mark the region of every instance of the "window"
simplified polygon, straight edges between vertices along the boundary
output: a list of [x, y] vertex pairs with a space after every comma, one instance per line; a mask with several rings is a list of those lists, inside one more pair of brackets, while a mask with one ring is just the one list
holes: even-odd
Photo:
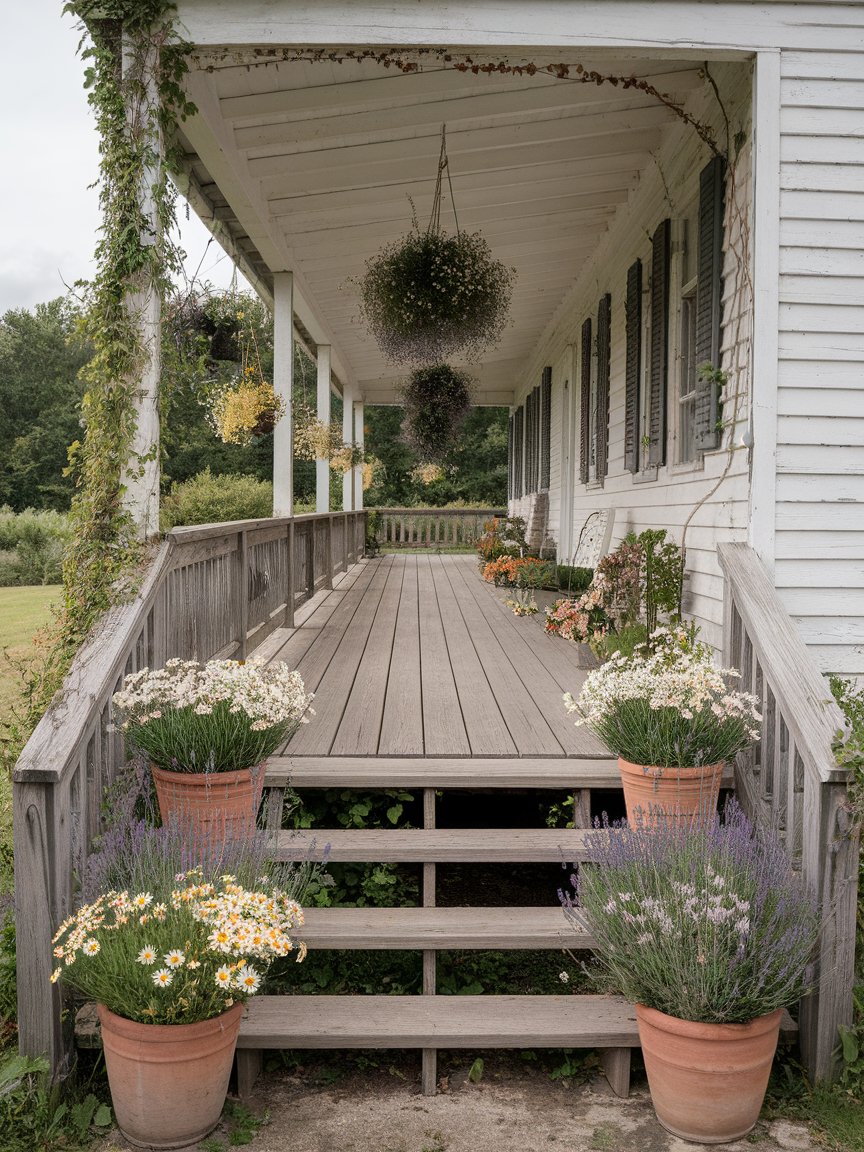
[[608, 472], [609, 399], [611, 355], [611, 296], [607, 293], [599, 300], [596, 323], [596, 340], [591, 338], [594, 330], [592, 318], [586, 318], [582, 325], [580, 362], [581, 366], [581, 433], [580, 478], [583, 484], [592, 481], [602, 482]]

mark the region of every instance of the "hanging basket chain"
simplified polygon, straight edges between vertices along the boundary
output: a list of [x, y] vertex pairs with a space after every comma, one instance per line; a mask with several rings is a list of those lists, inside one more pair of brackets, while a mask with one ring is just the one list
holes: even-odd
[[441, 142], [433, 201], [429, 224], [426, 232], [427, 236], [441, 233], [441, 211], [443, 180], [443, 174], [446, 172], [451, 204], [453, 211], [457, 238], [461, 235], [453, 190], [451, 171], [446, 146], [446, 122], [441, 129]]

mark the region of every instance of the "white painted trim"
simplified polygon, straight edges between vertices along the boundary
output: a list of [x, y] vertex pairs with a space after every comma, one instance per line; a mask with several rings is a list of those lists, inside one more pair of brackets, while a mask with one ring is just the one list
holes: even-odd
[[[343, 440], [347, 445], [353, 441], [354, 431], [354, 391], [347, 383], [343, 389], [343, 420], [342, 424]], [[354, 506], [353, 491], [354, 469], [350, 469], [343, 474], [343, 511], [352, 511]]]
[[780, 177], [780, 52], [764, 51], [757, 54], [754, 82], [753, 109], [753, 316], [751, 408], [751, 421], [753, 437], [750, 494], [749, 542], [774, 578], [776, 519], [776, 483], [779, 321]]
[[[317, 375], [317, 418], [329, 426], [331, 418], [331, 347], [327, 344], [318, 344], [316, 351]], [[330, 496], [330, 467], [328, 459], [316, 459], [316, 513], [329, 512]]]
[[293, 376], [293, 274], [289, 272], [274, 273], [274, 355], [273, 384], [275, 395], [283, 401], [284, 410], [274, 429], [273, 444], [273, 516], [293, 516], [293, 423], [292, 400]]
[[[362, 451], [365, 445], [364, 416], [364, 403], [362, 399], [356, 402], [354, 406], [354, 441]], [[359, 510], [363, 508], [363, 476], [362, 463], [354, 468], [354, 487], [355, 509]]]

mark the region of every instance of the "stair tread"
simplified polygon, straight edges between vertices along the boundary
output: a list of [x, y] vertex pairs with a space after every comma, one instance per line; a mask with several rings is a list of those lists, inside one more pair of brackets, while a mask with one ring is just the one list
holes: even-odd
[[460, 907], [341, 908], [305, 908], [305, 925], [297, 932], [310, 948], [381, 949], [413, 948], [442, 949], [592, 948], [594, 938], [572, 926], [560, 906], [540, 907]]
[[372, 862], [435, 863], [483, 861], [488, 863], [551, 862], [575, 862], [586, 858], [586, 829], [477, 829], [447, 828], [439, 829], [318, 829], [278, 832], [275, 853], [278, 860], [321, 860], [325, 858], [333, 862]]
[[248, 1002], [241, 1025], [238, 1048], [268, 1048], [284, 1046], [295, 1048], [387, 1047], [401, 1048], [446, 1047], [625, 1047], [639, 1045], [634, 1006], [621, 997], [559, 995], [551, 996], [334, 996], [312, 995], [308, 996], [254, 997]]
[[[307, 996], [257, 996], [248, 1001], [241, 1024], [238, 1048], [335, 1048], [358, 1047], [428, 1048], [569, 1047], [634, 1047], [640, 1045], [634, 1005], [622, 997], [589, 995], [341, 996], [311, 995]], [[785, 1011], [780, 1031], [786, 1038], [794, 1036], [798, 1028]]]
[[610, 756], [594, 758], [466, 758], [274, 756], [269, 759], [265, 778], [268, 786], [278, 787], [290, 784], [298, 788], [353, 787], [360, 788], [391, 787], [424, 788], [620, 788], [621, 784], [616, 759]]

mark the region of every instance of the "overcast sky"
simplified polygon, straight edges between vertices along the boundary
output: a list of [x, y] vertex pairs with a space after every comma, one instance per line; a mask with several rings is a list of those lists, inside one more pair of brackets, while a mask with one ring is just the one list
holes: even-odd
[[[0, 60], [0, 155], [3, 177], [0, 183], [0, 315], [10, 308], [29, 307], [65, 293], [65, 285], [93, 274], [92, 254], [99, 220], [96, 188], [89, 188], [99, 173], [97, 138], [83, 85], [83, 64], [76, 52], [79, 38], [73, 19], [62, 15], [62, 0], [30, 0], [25, 4], [2, 3]], [[230, 282], [233, 266], [214, 240], [208, 247], [209, 233], [193, 214], [188, 222], [180, 211], [181, 244], [187, 253], [187, 267], [192, 274], [204, 257], [200, 275], [225, 288]]]

